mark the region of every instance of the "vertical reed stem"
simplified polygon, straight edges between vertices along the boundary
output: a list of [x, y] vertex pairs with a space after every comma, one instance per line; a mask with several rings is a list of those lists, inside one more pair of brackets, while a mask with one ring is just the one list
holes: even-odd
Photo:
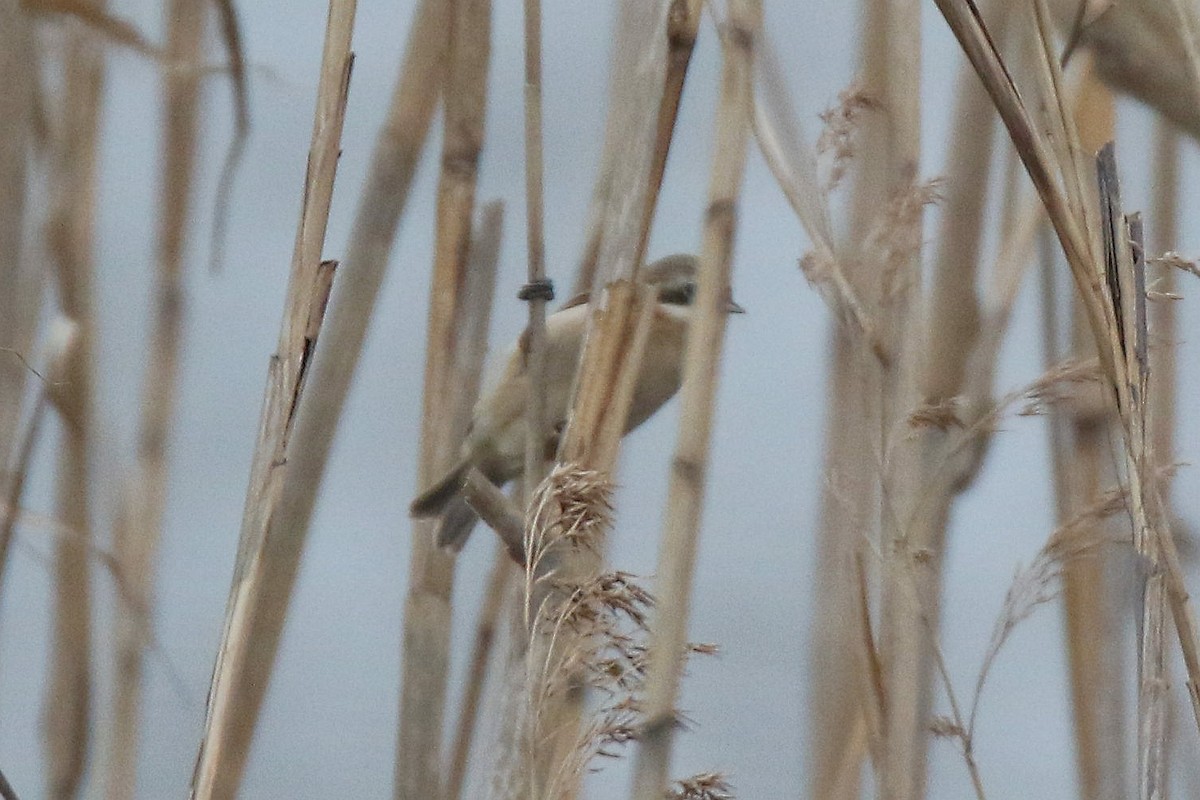
[[679, 433], [671, 468], [666, 515], [658, 565], [658, 607], [651, 630], [645, 704], [646, 721], [637, 750], [630, 796], [634, 800], [659, 800], [667, 789], [680, 679], [684, 665], [690, 600], [704, 495], [719, 368], [726, 321], [725, 305], [730, 282], [732, 255], [737, 222], [737, 200], [743, 176], [753, 104], [752, 76], [755, 44], [761, 28], [762, 6], [757, 0], [733, 0], [722, 34], [723, 70], [708, 204], [704, 221], [698, 293], [685, 354]]

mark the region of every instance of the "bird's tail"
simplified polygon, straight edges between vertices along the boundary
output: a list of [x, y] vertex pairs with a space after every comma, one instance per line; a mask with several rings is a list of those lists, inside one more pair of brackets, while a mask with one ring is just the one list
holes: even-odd
[[[410, 505], [410, 516], [418, 518], [437, 516], [455, 499], [462, 500], [459, 496], [466, 474], [472, 464], [469, 460], [464, 458], [457, 463], [446, 475], [431, 487], [414, 499]], [[461, 502], [464, 507], [466, 502]]]
[[437, 546], [457, 553], [462, 549], [476, 524], [478, 520], [478, 516], [461, 495], [455, 496], [445, 505], [438, 528], [436, 541]]

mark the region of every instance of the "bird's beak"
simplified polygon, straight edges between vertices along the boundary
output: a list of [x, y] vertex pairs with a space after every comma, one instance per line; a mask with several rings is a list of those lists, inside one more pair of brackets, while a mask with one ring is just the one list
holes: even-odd
[[745, 309], [731, 299], [727, 301], [726, 308], [727, 313], [732, 313], [741, 314], [746, 313]]

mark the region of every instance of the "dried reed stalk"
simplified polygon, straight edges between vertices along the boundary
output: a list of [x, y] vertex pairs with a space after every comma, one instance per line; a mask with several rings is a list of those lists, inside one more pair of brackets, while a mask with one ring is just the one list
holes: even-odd
[[510, 589], [515, 571], [510, 552], [503, 542], [498, 542], [495, 548], [485, 590], [481, 599], [460, 712], [450, 756], [443, 798], [447, 800], [460, 800], [462, 796], [489, 665], [501, 612], [509, 605]]
[[578, 368], [579, 384], [558, 454], [558, 464], [539, 489], [529, 515], [523, 549], [526, 556], [524, 611], [526, 704], [522, 714], [514, 764], [519, 773], [510, 777], [510, 797], [561, 800], [577, 796], [587, 759], [581, 755], [589, 748], [587, 729], [582, 725], [584, 680], [580, 661], [589, 650], [586, 633], [562, 629], [562, 620], [601, 574], [608, 511], [607, 497], [651, 325], [655, 303], [653, 288], [624, 278], [609, 284], [603, 299], [592, 304], [590, 325]]
[[524, 0], [524, 117], [527, 271], [529, 320], [527, 328], [528, 351], [526, 358], [526, 371], [528, 376], [526, 417], [527, 433], [525, 445], [524, 472], [525, 504], [529, 503], [534, 490], [541, 482], [545, 473], [546, 412], [545, 407], [545, 324], [547, 303], [553, 292], [532, 290], [546, 283], [545, 262], [543, 180], [543, 168], [541, 20], [541, 0]]
[[702, 12], [702, 0], [671, 0], [667, 16], [667, 60], [656, 130], [653, 153], [638, 245], [633, 262], [638, 266], [644, 261], [656, 208], [673, 136], [683, 89], [699, 29]]
[[100, 110], [104, 71], [101, 47], [79, 26], [68, 34], [64, 84], [52, 159], [52, 198], [47, 234], [57, 273], [61, 312], [77, 330], [73, 344], [65, 355], [61, 379], [50, 396], [63, 428], [56, 493], [57, 521], [72, 533], [57, 540], [55, 562], [54, 646], [44, 714], [48, 798], [75, 798], [82, 782], [91, 732], [91, 591], [89, 547], [92, 534], [90, 515], [94, 350], [95, 321], [93, 287], [93, 258]]
[[887, 704], [884, 725], [884, 759], [880, 791], [887, 800], [908, 800], [924, 794], [928, 724], [934, 672], [928, 630], [938, 630], [939, 587], [932, 570], [923, 569], [918, 561], [924, 551], [923, 531], [908, 518], [923, 489], [918, 476], [923, 466], [922, 456], [897, 438], [897, 425], [913, 406], [922, 328], [916, 322], [921, 282], [922, 201], [919, 197], [921, 31], [919, 2], [882, 3], [883, 65], [887, 75], [878, 85], [888, 124], [884, 145], [887, 160], [880, 185], [892, 202], [881, 243], [867, 241], [866, 254], [881, 246], [884, 268], [878, 300], [883, 335], [903, 344], [894, 362], [880, 372], [880, 451], [882, 455], [880, 545], [883, 554], [881, 591], [880, 640]]
[[732, 253], [737, 221], [737, 199], [743, 176], [753, 111], [753, 72], [755, 44], [761, 30], [762, 6], [757, 0], [732, 0], [722, 31], [723, 68], [708, 205], [705, 213], [698, 291], [694, 318], [690, 326], [684, 364], [679, 433], [671, 468], [666, 518], [658, 563], [658, 609], [652, 625], [645, 699], [645, 724], [639, 740], [630, 795], [637, 800], [659, 800], [667, 789], [678, 693], [687, 644], [687, 625], [718, 380], [718, 372], [726, 321], [725, 305], [731, 274]]
[[[491, 0], [463, 0], [452, 4], [445, 90], [445, 133], [438, 190], [438, 216], [430, 300], [418, 485], [427, 486], [452, 466], [464, 435], [478, 385], [477, 377], [486, 345], [487, 328], [471, 325], [489, 312], [495, 275], [473, 276], [469, 254], [479, 158], [483, 143], [488, 68], [491, 39]], [[404, 621], [399, 732], [396, 754], [394, 797], [398, 800], [439, 797], [441, 792], [443, 720], [449, 670], [454, 555], [436, 548], [431, 520], [414, 524]], [[474, 375], [465, 375], [464, 363], [473, 360]], [[462, 384], [473, 380], [472, 391]], [[473, 347], [475, 359], [466, 358]]]
[[[632, 277], [641, 264], [639, 253], [654, 212], [649, 207], [656, 199], [655, 171], [665, 164], [666, 128], [671, 112], [673, 84], [687, 76], [680, 74], [687, 29], [696, 22], [690, 15], [691, 6], [681, 7], [672, 0], [657, 0], [649, 3], [638, 0], [622, 0], [618, 9], [611, 61], [604, 147], [592, 198], [587, 239], [572, 289], [572, 295], [592, 291], [598, 296], [605, 283], [621, 277]], [[668, 67], [668, 51], [673, 47], [674, 66]], [[672, 38], [672, 26], [675, 30], [681, 38]]]
[[[1070, 669], [1078, 771], [1083, 797], [1123, 797], [1125, 786], [1122, 727], [1123, 716], [1121, 658], [1116, 642], [1119, 621], [1115, 619], [1113, 565], [1102, 551], [1091, 558], [1074, 560], [1063, 565], [1062, 578], [1068, 662]], [[1114, 420], [1100, 391], [1082, 392], [1066, 406], [1067, 419], [1051, 417], [1054, 477], [1060, 525], [1093, 503], [1113, 477], [1106, 469]], [[1090, 153], [1112, 138], [1114, 127], [1113, 99], [1086, 67], [1080, 95], [1073, 105], [1083, 148]], [[1078, 300], [1073, 300], [1072, 351], [1075, 358], [1095, 357], [1095, 347]], [[1047, 339], [1047, 365], [1060, 361], [1052, 340]], [[1094, 520], [1092, 536], [1100, 536], [1107, 524], [1106, 520]], [[1043, 303], [1054, 303], [1054, 295], [1044, 290]], [[1046, 324], [1045, 336], [1054, 336], [1053, 322]]]
[[[1177, 551], [1161, 503], [1155, 475], [1148, 473], [1145, 432], [1147, 369], [1144, 356], [1144, 287], [1126, 267], [1130, 264], [1124, 220], [1114, 213], [1112, 226], [1102, 227], [1088, 209], [1083, 183], [1078, 135], [1064, 108], [1056, 59], [1050, 51], [1044, 7], [1035, 3], [1039, 34], [1045, 54], [1043, 69], [1050, 103], [1044, 109], [1057, 134], [1053, 140], [1068, 145], [1056, 151], [1035, 125], [970, 0], [937, 0], [937, 5], [986, 85], [1053, 223], [1087, 313], [1087, 318], [1121, 422], [1126, 470], [1131, 489], [1131, 511], [1139, 554], [1150, 560], [1145, 608], [1152, 609], [1151, 594], [1157, 591], [1153, 584], [1160, 580], [1171, 610], [1188, 675], [1188, 687], [1196, 723], [1200, 727], [1200, 635], [1185, 585]], [[1143, 736], [1143, 768], [1154, 762], [1152, 736]], [[1098, 242], [1105, 227], [1109, 241], [1118, 243], [1103, 257]], [[1158, 653], [1145, 654], [1157, 662]]]
[[195, 167], [200, 101], [200, 63], [208, 10], [204, 5], [184, 0], [174, 0], [167, 6], [167, 55], [171, 65], [164, 77], [165, 113], [157, 255], [149, 353], [144, 379], [135, 473], [124, 487], [114, 531], [114, 551], [131, 593], [131, 602], [122, 604], [116, 619], [117, 672], [110, 757], [106, 794], [109, 800], [126, 800], [135, 796], [144, 657], [153, 606], [155, 564], [166, 505], [168, 473], [167, 450], [177, 400], [184, 311], [183, 263], [190, 210], [190, 191]]
[[[3, 469], [7, 471], [9, 454], [14, 452], [28, 370], [17, 356], [29, 353], [41, 305], [42, 271], [37, 268], [35, 259], [27, 257], [24, 243], [26, 220], [27, 166], [33, 131], [35, 56], [33, 32], [27, 13], [16, 0], [0, 3], [0, 74], [6, 77], [0, 84], [0, 186], [7, 187], [0, 194], [0, 252], [6, 255], [0, 265], [0, 347], [8, 349], [0, 354], [0, 453], [5, 459]], [[7, 487], [15, 477], [0, 473], [0, 486]]]
[[4, 493], [3, 525], [0, 529], [0, 597], [17, 510], [27, 476], [32, 446], [45, 403], [46, 387], [40, 387], [34, 413], [24, 436], [19, 438], [21, 407], [30, 371], [22, 359], [30, 350], [42, 303], [42, 271], [33, 258], [26, 258], [25, 238], [28, 152], [32, 142], [35, 80], [34, 40], [27, 14], [16, 1], [0, 4], [0, 75], [7, 76], [0, 84], [0, 186], [9, 187], [0, 194], [0, 252], [8, 254], [0, 265], [0, 460], [0, 488]]
[[[523, 521], [515, 516], [510, 529], [513, 533], [511, 542], [501, 534], [502, 543], [509, 545], [508, 551], [497, 550], [481, 603], [476, 625], [476, 634], [465, 684], [443, 792], [443, 800], [458, 800], [462, 795], [474, 735], [498, 620], [505, 603], [514, 570], [509, 558], [520, 554], [519, 548], [523, 532]], [[486, 292], [486, 300], [479, 301], [485, 313], [465, 321], [468, 327], [459, 341], [469, 350], [459, 361], [461, 380], [464, 394], [472, 398], [478, 394], [486, 345], [500, 250], [503, 219], [503, 203], [494, 201], [484, 206], [471, 246], [471, 264], [466, 279], [483, 285], [467, 287], [468, 296]], [[463, 412], [455, 427], [462, 431], [469, 423], [470, 407], [464, 402], [459, 408]], [[467, 480], [483, 478], [480, 484], [498, 492], [492, 483], [476, 471]], [[470, 502], [476, 502], [473, 494], [464, 486], [464, 497]], [[488, 514], [480, 513], [485, 522], [493, 524]]]
[[1197, 101], [1200, 86], [1197, 82], [1196, 33], [1200, 28], [1200, 13], [1194, 4], [1167, 0], [1123, 0], [1119, 2], [1089, 4], [1083, 19], [1079, 20], [1081, 5], [1077, 0], [1049, 0], [1059, 27], [1088, 48], [1094, 56], [1098, 75], [1114, 89], [1131, 95], [1160, 113], [1194, 138], [1200, 138], [1200, 105]]
[[[282, 501], [283, 483], [290, 467], [287, 456], [290, 435], [334, 274], [331, 268], [322, 269], [321, 256], [337, 164], [352, 61], [350, 43], [355, 11], [355, 0], [331, 0], [329, 10], [301, 214], [295, 242], [279, 342], [269, 369], [222, 639], [214, 666], [203, 738], [193, 778], [192, 795], [198, 798], [228, 798], [237, 795], [257, 718], [265, 693], [285, 608], [270, 609], [265, 616], [259, 587], [268, 531]], [[260, 647], [256, 637], [263, 624], [275, 630]]]

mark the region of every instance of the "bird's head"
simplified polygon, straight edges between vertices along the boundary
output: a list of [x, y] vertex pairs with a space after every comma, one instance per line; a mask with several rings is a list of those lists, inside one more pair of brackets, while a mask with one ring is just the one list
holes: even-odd
[[[641, 275], [643, 281], [657, 288], [657, 302], [672, 306], [690, 307], [694, 303], [697, 293], [697, 279], [699, 260], [691, 254], [674, 254], [660, 259], [646, 266]], [[744, 313], [744, 309], [732, 300], [727, 291], [726, 308], [727, 313]]]

